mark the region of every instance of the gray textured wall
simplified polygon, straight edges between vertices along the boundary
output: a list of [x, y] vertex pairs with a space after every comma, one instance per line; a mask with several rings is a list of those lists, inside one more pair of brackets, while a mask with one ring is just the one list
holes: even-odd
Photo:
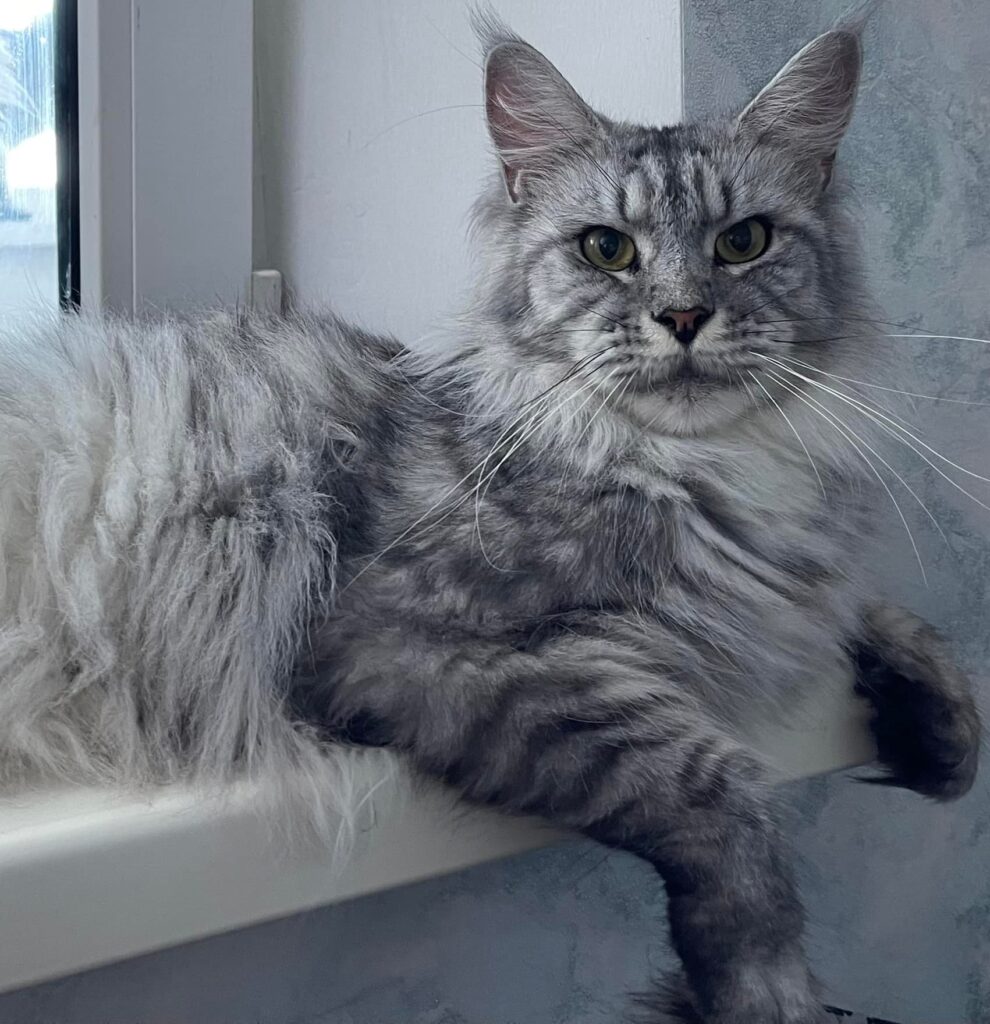
[[615, 1024], [628, 991], [640, 988], [668, 954], [662, 935], [663, 901], [653, 873], [634, 858], [578, 841], [435, 880], [191, 944], [0, 997], [0, 1024]]
[[[854, 191], [873, 283], [891, 321], [911, 322], [922, 332], [990, 337], [990, 66], [990, 9], [985, 0], [889, 0], [878, 9], [866, 33], [866, 75], [856, 118], [840, 158]], [[855, 787], [842, 777], [796, 789], [802, 815], [797, 830], [813, 924], [815, 958], [837, 997], [856, 1009], [915, 1024], [990, 1022], [990, 796], [985, 772], [975, 792], [957, 806], [933, 808], [912, 795]], [[911, 516], [932, 584], [925, 590], [892, 508], [885, 511], [890, 536], [876, 560], [884, 588], [944, 627], [973, 671], [985, 670], [990, 652], [987, 582], [990, 577], [990, 515], [912, 457], [901, 460], [946, 531], [948, 546], [924, 525], [922, 512]], [[732, 108], [759, 88], [797, 47], [843, 12], [849, 3], [826, 0], [684, 0], [684, 75], [686, 111], [690, 117]], [[986, 402], [990, 397], [990, 346], [966, 341], [893, 341], [888, 373], [880, 383], [929, 394]], [[894, 403], [933, 447], [989, 476], [990, 408], [917, 400], [909, 412], [903, 400]], [[988, 488], [970, 478], [974, 494], [989, 505]]]

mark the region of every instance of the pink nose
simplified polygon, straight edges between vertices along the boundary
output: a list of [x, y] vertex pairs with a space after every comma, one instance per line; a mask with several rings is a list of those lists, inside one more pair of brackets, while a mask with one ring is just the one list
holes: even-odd
[[654, 320], [667, 328], [679, 342], [688, 346], [694, 339], [701, 327], [712, 315], [712, 311], [703, 307], [697, 306], [687, 310], [664, 309], [659, 313], [652, 314]]

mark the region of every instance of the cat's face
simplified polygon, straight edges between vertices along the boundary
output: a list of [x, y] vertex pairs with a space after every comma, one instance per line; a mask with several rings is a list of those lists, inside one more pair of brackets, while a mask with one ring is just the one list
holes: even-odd
[[767, 400], [768, 362], [786, 353], [804, 359], [814, 340], [819, 363], [836, 326], [826, 318], [842, 308], [844, 290], [853, 288], [843, 225], [828, 190], [834, 151], [851, 114], [859, 64], [858, 42], [849, 34], [830, 33], [806, 48], [737, 119], [725, 124], [657, 129], [614, 123], [592, 112], [543, 57], [521, 42], [502, 40], [490, 50], [487, 67], [487, 105], [491, 131], [501, 159], [505, 190], [482, 205], [479, 222], [488, 234], [489, 313], [505, 325], [512, 357], [527, 366], [574, 377], [585, 389], [585, 398], [665, 433], [700, 434]]

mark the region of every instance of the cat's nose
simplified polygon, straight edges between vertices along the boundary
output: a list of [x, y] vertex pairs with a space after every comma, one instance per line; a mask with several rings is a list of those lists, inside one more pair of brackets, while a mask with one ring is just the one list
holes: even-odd
[[713, 310], [698, 306], [685, 310], [678, 310], [667, 308], [659, 312], [651, 313], [652, 318], [658, 323], [664, 326], [672, 333], [676, 340], [686, 346], [691, 344], [703, 324], [711, 317]]

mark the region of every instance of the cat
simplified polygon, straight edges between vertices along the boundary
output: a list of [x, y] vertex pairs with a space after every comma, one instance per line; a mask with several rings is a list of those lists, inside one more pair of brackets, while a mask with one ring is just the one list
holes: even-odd
[[658, 129], [614, 121], [592, 111], [544, 56], [493, 20], [482, 17], [486, 117], [498, 165], [477, 206], [473, 234], [483, 269], [452, 346], [414, 352], [325, 315], [290, 309], [283, 317], [228, 313], [142, 323], [71, 316], [6, 333], [0, 352], [0, 766], [7, 786], [37, 775], [109, 781], [221, 780], [243, 774], [294, 780], [314, 816], [334, 785], [323, 761], [348, 748], [390, 748], [416, 773], [447, 784], [469, 801], [542, 818], [648, 860], [666, 884], [671, 934], [684, 971], [644, 1000], [648, 1020], [739, 1024], [824, 1024], [828, 1019], [802, 947], [803, 916], [766, 767], [739, 730], [743, 720], [783, 714], [808, 688], [842, 685], [854, 667], [857, 690], [872, 703], [883, 780], [943, 801], [966, 793], [976, 773], [980, 727], [969, 685], [931, 628], [908, 612], [872, 600], [866, 545], [879, 491], [862, 435], [871, 424], [846, 426], [801, 383], [826, 372], [858, 377], [878, 353], [856, 242], [833, 161], [852, 114], [862, 61], [859, 32], [842, 26], [813, 40], [733, 119]]

